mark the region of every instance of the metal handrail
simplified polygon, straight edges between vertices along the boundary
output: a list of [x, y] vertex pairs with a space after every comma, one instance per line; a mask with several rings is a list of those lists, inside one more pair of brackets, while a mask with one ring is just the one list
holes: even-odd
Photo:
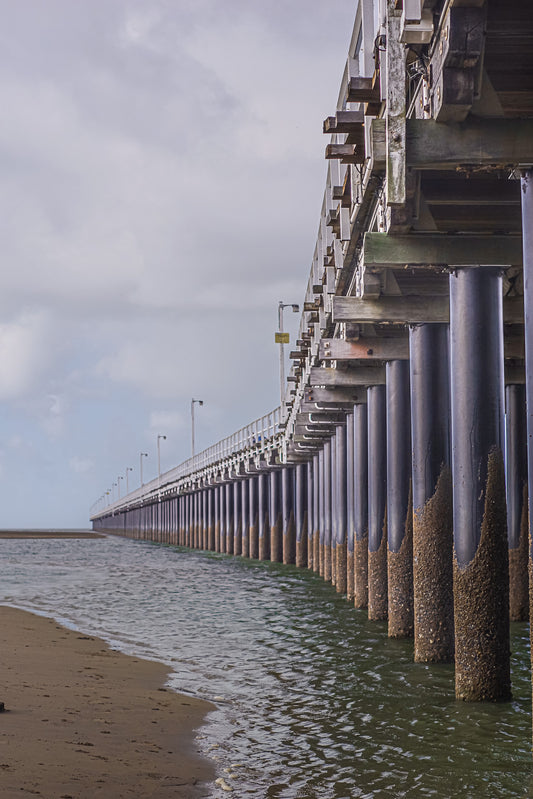
[[281, 409], [278, 407], [269, 413], [250, 423], [229, 436], [193, 456], [118, 500], [93, 514], [92, 518], [107, 514], [158, 492], [184, 478], [201, 472], [238, 454], [247, 452], [259, 455], [263, 452], [271, 451], [277, 436], [281, 435], [280, 422]]

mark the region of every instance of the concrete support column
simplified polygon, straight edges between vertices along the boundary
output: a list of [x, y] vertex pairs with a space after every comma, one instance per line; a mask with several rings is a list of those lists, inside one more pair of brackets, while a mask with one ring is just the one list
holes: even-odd
[[273, 562], [282, 562], [282, 545], [281, 522], [281, 502], [280, 475], [278, 470], [273, 470], [270, 474], [270, 506], [269, 517], [271, 529], [270, 530], [270, 560]]
[[226, 521], [226, 552], [229, 554], [233, 554], [234, 546], [233, 548], [234, 538], [234, 520], [233, 515], [234, 511], [233, 506], [233, 483], [229, 482], [225, 486]]
[[346, 592], [348, 601], [353, 602], [355, 595], [355, 564], [354, 555], [355, 549], [354, 545], [355, 541], [354, 524], [354, 417], [353, 412], [346, 415], [346, 480], [347, 502], [346, 512], [347, 522], [347, 573]]
[[336, 538], [335, 557], [336, 561], [335, 578], [335, 585], [337, 593], [346, 594], [347, 590], [347, 445], [346, 441], [347, 433], [345, 425], [337, 425], [334, 439], [336, 451], [335, 466], [336, 478], [335, 482], [336, 488], [335, 496]]
[[387, 577], [387, 530], [386, 507], [387, 496], [386, 417], [386, 391], [384, 385], [369, 387], [367, 391], [368, 433], [368, 617], [372, 620], [387, 620], [387, 603], [388, 596]]
[[216, 485], [213, 489], [214, 497], [214, 530], [215, 538], [214, 545], [215, 543], [214, 550], [216, 552], [220, 552], [220, 518], [221, 514], [220, 503], [220, 487]]
[[257, 498], [258, 494], [257, 489], [257, 479], [255, 476], [249, 478], [249, 554], [249, 558], [254, 559], [258, 559], [258, 503]]
[[331, 542], [332, 522], [331, 481], [331, 441], [327, 440], [324, 445], [324, 467], [323, 471], [324, 497], [324, 517], [323, 540], [323, 564], [323, 576], [326, 581], [331, 581], [332, 576], [331, 563]]
[[510, 698], [508, 546], [507, 542], [505, 484], [503, 453], [504, 429], [503, 319], [501, 270], [495, 267], [481, 268], [459, 268], [450, 278], [451, 399], [454, 542], [455, 552], [454, 565], [456, 697], [466, 700], [501, 700]]
[[449, 328], [445, 324], [425, 324], [410, 328], [410, 360], [413, 501], [414, 510], [413, 527], [414, 641], [414, 659], [418, 662], [451, 662], [454, 658], [453, 569], [453, 504], [450, 441], [450, 405]]
[[295, 496], [294, 500], [296, 535], [296, 542], [295, 563], [298, 568], [305, 568], [307, 564], [308, 524], [307, 496], [308, 482], [308, 464], [298, 464], [295, 468]]
[[215, 519], [214, 498], [215, 492], [213, 488], [208, 488], [207, 492], [208, 514], [208, 538], [207, 549], [211, 551], [215, 551]]
[[221, 484], [218, 488], [219, 494], [220, 529], [219, 540], [219, 550], [222, 554], [226, 552], [226, 536], [227, 532], [226, 525], [226, 497], [225, 484]]
[[260, 473], [257, 478], [258, 486], [258, 536], [259, 540], [258, 547], [258, 555], [260, 561], [268, 560], [270, 556], [270, 526], [268, 508], [268, 501], [269, 473]]
[[356, 608], [368, 608], [368, 498], [369, 494], [368, 485], [368, 416], [366, 404], [359, 404], [354, 407], [354, 552], [354, 604]]
[[241, 483], [236, 480], [233, 484], [233, 536], [233, 550], [235, 555], [242, 555], [242, 519], [241, 496]]
[[249, 478], [248, 478], [241, 481], [241, 518], [242, 522], [241, 545], [241, 553], [243, 557], [248, 558], [249, 556], [249, 530], [250, 524], [249, 501]]
[[[325, 517], [324, 494], [324, 447], [319, 453], [318, 476], [318, 535], [317, 533], [318, 549], [317, 566], [315, 569], [322, 577], [324, 574], [324, 531]], [[315, 541], [315, 553], [317, 545]]]
[[388, 637], [401, 638], [413, 636], [413, 520], [411, 462], [411, 433], [409, 363], [405, 359], [386, 363], [387, 446], [387, 520], [388, 560]]
[[309, 571], [313, 570], [313, 555], [314, 529], [315, 525], [314, 518], [314, 496], [315, 474], [314, 468], [315, 460], [314, 458], [306, 464], [305, 479], [306, 483], [305, 490], [307, 501], [307, 523], [306, 527], [307, 567]]
[[[533, 169], [529, 169], [523, 172], [521, 183], [523, 259], [525, 322], [526, 385], [527, 430], [528, 440], [527, 454], [528, 468], [528, 504], [530, 525], [533, 518], [532, 500], [533, 496]], [[529, 571], [530, 621], [533, 619], [533, 535], [530, 534]], [[533, 676], [533, 626], [530, 622], [531, 657]]]
[[283, 564], [295, 564], [296, 537], [294, 507], [294, 470], [290, 467], [286, 467], [281, 470], [282, 498], [282, 532]]
[[513, 384], [506, 386], [505, 392], [506, 400], [506, 476], [507, 498], [507, 520], [509, 556], [510, 621], [528, 621], [529, 615], [528, 549], [528, 500], [526, 390], [525, 385]]
[[208, 489], [204, 486], [202, 493], [202, 514], [203, 518], [202, 543], [202, 548], [204, 551], [208, 549], [208, 513], [207, 509]]
[[335, 433], [330, 440], [330, 514], [331, 518], [330, 522], [331, 528], [330, 540], [331, 562], [331, 582], [334, 587], [336, 584], [336, 555], [337, 533], [337, 510], [336, 506], [337, 498], [337, 470], [336, 465], [337, 461], [336, 438]]

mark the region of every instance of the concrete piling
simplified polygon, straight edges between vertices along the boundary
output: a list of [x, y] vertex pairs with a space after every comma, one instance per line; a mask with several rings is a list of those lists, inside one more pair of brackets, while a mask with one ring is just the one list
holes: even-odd
[[401, 638], [413, 636], [413, 559], [412, 536], [413, 524], [411, 466], [411, 435], [409, 381], [409, 363], [403, 359], [386, 363], [387, 443], [387, 492], [388, 588], [388, 637]]
[[500, 268], [460, 268], [450, 276], [450, 330], [452, 447], [454, 542], [455, 670], [456, 697], [466, 700], [504, 700], [510, 698], [509, 615], [509, 583], [503, 443], [504, 402], [502, 276]]
[[410, 331], [410, 355], [413, 503], [414, 509], [413, 530], [414, 638], [415, 645], [414, 658], [417, 662], [451, 662], [454, 657], [453, 574], [453, 506], [450, 441], [449, 334], [448, 325], [426, 324], [412, 327]]
[[386, 411], [386, 398], [385, 385], [368, 387], [367, 399], [368, 413], [368, 618], [372, 620], [387, 620], [388, 608], [387, 563], [387, 529], [386, 508], [387, 502]]

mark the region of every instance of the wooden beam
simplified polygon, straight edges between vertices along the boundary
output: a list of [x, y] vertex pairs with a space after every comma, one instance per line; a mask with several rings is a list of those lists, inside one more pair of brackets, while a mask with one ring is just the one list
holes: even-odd
[[471, 118], [461, 123], [441, 123], [431, 120], [407, 119], [406, 124], [406, 153], [408, 166], [417, 169], [455, 169], [460, 166], [469, 166], [506, 167], [533, 163], [533, 118], [517, 119], [483, 118]]
[[[332, 297], [332, 317], [334, 322], [351, 321], [362, 323], [373, 323], [384, 322], [405, 324], [420, 323], [449, 323], [449, 297], [443, 295], [429, 296], [396, 296], [382, 297], [378, 300], [366, 300], [353, 297]], [[503, 304], [503, 314], [504, 322], [510, 324], [522, 324], [524, 319], [524, 310], [523, 297], [505, 297]]]
[[314, 387], [305, 388], [304, 397], [305, 402], [328, 405], [332, 404], [349, 405], [366, 403], [367, 396], [366, 389], [359, 387], [340, 387], [336, 388], [330, 387], [326, 388]]
[[370, 103], [379, 103], [380, 99], [379, 84], [374, 84], [373, 78], [359, 77], [351, 77], [348, 83], [347, 102]]
[[456, 235], [438, 234], [394, 235], [372, 232], [364, 235], [364, 263], [367, 268], [402, 268], [406, 266], [419, 267], [426, 267], [434, 265], [444, 266], [487, 265], [522, 265], [522, 236], [488, 235]]
[[334, 322], [349, 321], [356, 321], [362, 323], [391, 322], [402, 323], [449, 322], [449, 300], [447, 296], [406, 296], [382, 297], [376, 300], [365, 300], [356, 297], [341, 297], [333, 297], [333, 304], [332, 317]]
[[362, 110], [357, 111], [338, 111], [335, 116], [331, 116], [324, 120], [323, 127], [323, 132], [327, 134], [340, 133], [351, 133], [358, 130], [358, 129], [364, 121], [364, 115]]
[[385, 384], [385, 369], [382, 367], [366, 367], [346, 371], [330, 368], [312, 367], [310, 371], [309, 384], [312, 386], [364, 386]]
[[407, 200], [406, 189], [406, 170], [405, 137], [406, 113], [406, 52], [405, 45], [400, 42], [401, 11], [394, 9], [394, 0], [388, 0], [387, 7], [387, 40], [386, 57], [387, 79], [387, 114], [386, 118], [387, 134], [387, 167], [386, 200], [388, 206], [403, 206]]
[[405, 360], [409, 358], [409, 345], [407, 335], [402, 337], [362, 338], [358, 340], [324, 339], [320, 342], [319, 357], [324, 360]]

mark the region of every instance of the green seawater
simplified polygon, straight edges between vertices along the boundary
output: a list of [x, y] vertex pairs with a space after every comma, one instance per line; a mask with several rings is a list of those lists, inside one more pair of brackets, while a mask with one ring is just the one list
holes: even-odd
[[[263, 797], [271, 799], [394, 799], [401, 797], [436, 797], [440, 799], [533, 798], [533, 773], [531, 753], [531, 688], [528, 625], [512, 624], [512, 702], [469, 704], [455, 701], [453, 665], [413, 664], [413, 642], [387, 639], [386, 624], [368, 622], [365, 612], [353, 608], [317, 575], [291, 567], [110, 537], [105, 539], [1, 541], [5, 577], [0, 590], [2, 601], [44, 613], [87, 633], [99, 635], [125, 651], [163, 661], [172, 667], [171, 687], [212, 700], [217, 706], [198, 735], [197, 746], [213, 760], [236, 797]], [[206, 796], [224, 796], [219, 786], [206, 787]]]

